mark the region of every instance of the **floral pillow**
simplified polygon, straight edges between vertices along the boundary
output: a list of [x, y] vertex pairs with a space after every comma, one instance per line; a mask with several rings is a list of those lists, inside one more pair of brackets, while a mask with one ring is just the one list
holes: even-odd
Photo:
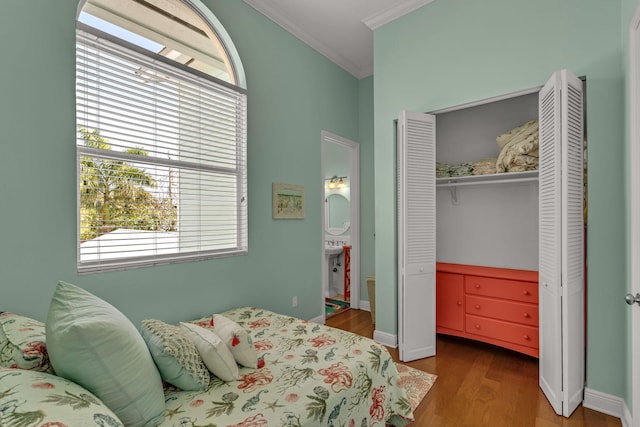
[[64, 427], [83, 426], [124, 427], [123, 423], [119, 420], [113, 412], [91, 393], [77, 384], [60, 377], [46, 373], [19, 369], [0, 368], [0, 426], [49, 426]]
[[0, 315], [0, 367], [16, 368], [53, 373], [50, 363], [45, 343], [45, 324], [33, 319], [8, 312], [2, 312]]
[[248, 331], [232, 320], [224, 316], [218, 314], [214, 314], [210, 317], [197, 320], [193, 322], [199, 326], [213, 330], [228, 347], [237, 363], [243, 366], [253, 368], [262, 368], [265, 362], [261, 359], [259, 360], [250, 335]]

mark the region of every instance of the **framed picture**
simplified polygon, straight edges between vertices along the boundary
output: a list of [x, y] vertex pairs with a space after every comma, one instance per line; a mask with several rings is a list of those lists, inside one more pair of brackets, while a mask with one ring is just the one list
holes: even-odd
[[272, 211], [274, 219], [304, 219], [305, 215], [305, 193], [304, 186], [279, 183], [273, 183], [272, 188]]

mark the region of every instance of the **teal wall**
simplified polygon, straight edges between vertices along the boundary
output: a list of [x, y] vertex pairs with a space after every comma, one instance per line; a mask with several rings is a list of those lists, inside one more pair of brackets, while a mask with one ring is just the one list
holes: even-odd
[[369, 301], [366, 276], [375, 274], [375, 266], [374, 259], [375, 255], [374, 226], [374, 201], [375, 197], [374, 186], [374, 110], [373, 85], [374, 77], [370, 76], [359, 81], [359, 121], [360, 165], [360, 186], [361, 238], [361, 267], [360, 290], [361, 300]]
[[627, 336], [619, 332], [626, 330], [627, 319], [621, 299], [626, 292], [627, 231], [625, 209], [626, 198], [625, 185], [624, 83], [621, 49], [621, 1], [577, 0], [484, 0], [436, 0], [432, 3], [374, 31], [375, 187], [375, 263], [378, 301], [384, 301], [388, 310], [378, 311], [376, 329], [391, 334], [397, 333], [396, 255], [393, 243], [396, 239], [394, 203], [394, 121], [400, 110], [431, 111], [543, 85], [555, 70], [566, 68], [587, 79], [587, 116], [589, 187], [589, 219], [587, 239], [588, 280], [587, 297], [587, 387], [616, 396], [629, 397], [626, 382]]
[[[76, 188], [74, 70], [75, 18], [78, 0], [41, 1], [3, 0], [0, 21], [2, 65], [0, 69], [0, 242], [0, 310], [9, 310], [43, 320], [58, 279], [80, 285], [118, 307], [137, 325], [143, 318], [157, 318], [172, 322], [242, 305], [255, 305], [308, 319], [322, 315], [321, 254], [321, 129], [358, 141], [359, 81], [241, 1], [203, 0], [231, 35], [246, 70], [248, 94], [249, 255], [142, 269], [78, 276], [76, 270]], [[271, 214], [271, 185], [274, 181], [306, 186], [306, 218], [302, 220], [273, 220]], [[291, 308], [291, 297], [298, 296], [299, 307]]]

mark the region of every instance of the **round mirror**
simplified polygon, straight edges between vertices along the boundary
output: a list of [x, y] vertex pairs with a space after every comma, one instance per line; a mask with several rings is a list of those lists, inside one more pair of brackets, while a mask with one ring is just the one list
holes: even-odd
[[326, 199], [326, 212], [325, 210], [326, 231], [330, 234], [337, 235], [342, 234], [348, 230], [350, 225], [350, 201], [342, 194], [336, 193], [334, 194], [330, 194]]

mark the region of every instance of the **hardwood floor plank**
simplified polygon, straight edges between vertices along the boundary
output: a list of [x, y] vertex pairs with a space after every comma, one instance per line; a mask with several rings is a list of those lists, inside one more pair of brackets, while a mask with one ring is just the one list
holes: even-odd
[[[555, 427], [559, 426], [620, 427], [622, 422], [617, 418], [579, 406], [569, 419], [555, 414], [538, 385], [538, 359], [509, 350], [474, 341], [450, 336], [438, 335], [436, 343], [437, 356], [411, 362], [406, 365], [437, 375], [438, 379], [414, 413], [416, 426], [455, 427]], [[374, 329], [369, 312], [352, 309], [327, 319], [327, 325], [372, 338]], [[398, 349], [388, 348], [395, 361], [399, 361]]]

